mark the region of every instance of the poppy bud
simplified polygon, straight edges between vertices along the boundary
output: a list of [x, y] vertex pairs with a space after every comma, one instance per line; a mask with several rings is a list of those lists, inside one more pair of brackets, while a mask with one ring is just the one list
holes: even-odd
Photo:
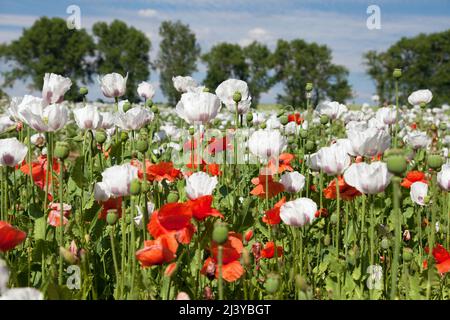
[[150, 188], [150, 185], [148, 181], [143, 181], [141, 184], [141, 192], [144, 193], [148, 192]]
[[409, 230], [405, 230], [403, 234], [403, 240], [405, 241], [409, 241], [411, 239], [411, 235]]
[[206, 275], [207, 276], [210, 281], [211, 279], [211, 281], [215, 279], [216, 265], [214, 261], [213, 260], [209, 260], [209, 262], [207, 266], [205, 271]]
[[139, 152], [143, 153], [147, 152], [149, 146], [147, 141], [145, 140], [138, 140], [136, 144], [136, 148]]
[[313, 141], [309, 140], [308, 140], [305, 145], [306, 152], [307, 150], [309, 153], [315, 150], [315, 143]]
[[261, 243], [257, 242], [255, 242], [252, 246], [251, 250], [254, 257], [257, 262], [261, 257]]
[[295, 276], [295, 281], [297, 288], [298, 288], [303, 291], [305, 291], [309, 288], [308, 287], [307, 283], [304, 277], [299, 274]]
[[220, 245], [226, 242], [228, 238], [228, 228], [226, 224], [219, 222], [215, 224], [214, 229], [212, 235], [213, 240]]
[[141, 184], [139, 180], [137, 179], [133, 179], [130, 184], [130, 194], [132, 195], [136, 195], [140, 194], [141, 190]]
[[300, 136], [302, 139], [306, 139], [308, 135], [308, 132], [305, 130], [301, 129], [300, 132]]
[[204, 87], [203, 90], [203, 92], [207, 92], [206, 93], [210, 92], [210, 89], [208, 87]]
[[123, 131], [121, 133], [121, 140], [122, 142], [126, 142], [127, 141], [129, 137], [127, 132]]
[[439, 127], [439, 129], [443, 131], [447, 130], [447, 124], [444, 122], [440, 122]]
[[244, 238], [245, 238], [245, 241], [248, 242], [253, 238], [253, 230], [251, 229], [247, 231]]
[[203, 293], [204, 295], [204, 299], [207, 300], [213, 300], [214, 298], [213, 292], [211, 288], [208, 286], [207, 285], [204, 289]]
[[331, 242], [331, 238], [329, 234], [326, 234], [324, 238], [324, 244], [325, 246], [329, 246]]
[[427, 157], [427, 163], [429, 167], [430, 168], [435, 170], [440, 169], [443, 163], [443, 160], [441, 156], [437, 154], [432, 154]]
[[151, 107], [151, 111], [155, 114], [159, 114], [159, 108], [155, 105], [154, 105]]
[[309, 82], [308, 82], [305, 87], [305, 89], [308, 93], [309, 92], [313, 90], [313, 84]]
[[96, 142], [100, 144], [101, 145], [105, 142], [107, 138], [107, 134], [103, 131], [99, 130], [100, 131], [96, 131], [95, 136], [95, 138]]
[[116, 209], [109, 209], [106, 216], [106, 220], [108, 224], [109, 225], [113, 225], [117, 222], [118, 218], [118, 214]]
[[253, 121], [253, 113], [250, 112], [246, 114], [246, 121], [249, 123]]
[[177, 294], [176, 299], [177, 300], [190, 300], [190, 298], [188, 294], [185, 292], [181, 291]]
[[394, 174], [400, 175], [406, 171], [407, 167], [407, 163], [405, 157], [402, 155], [393, 155], [388, 157], [387, 162], [387, 167], [390, 172]]
[[189, 129], [189, 133], [192, 137], [195, 133], [195, 129], [192, 127], [190, 127]]
[[69, 148], [68, 144], [64, 142], [57, 142], [55, 148], [54, 153], [55, 157], [56, 157], [62, 160], [66, 159], [68, 156], [70, 151]]
[[167, 198], [167, 202], [169, 203], [173, 203], [178, 201], [179, 197], [177, 193], [173, 192], [170, 192]]
[[333, 213], [330, 217], [330, 221], [333, 225], [337, 224], [338, 220], [339, 217], [338, 217], [337, 213]]
[[233, 95], [233, 101], [237, 103], [241, 101], [242, 98], [242, 94], [240, 92], [236, 91]]
[[420, 106], [421, 109], [425, 109], [427, 106], [427, 104], [425, 103], [421, 103]]
[[261, 129], [266, 129], [266, 127], [267, 127], [265, 123], [261, 123], [260, 126]]
[[288, 136], [288, 139], [287, 140], [289, 144], [291, 144], [295, 142], [295, 140], [294, 136]]
[[326, 125], [329, 121], [330, 120], [329, 116], [325, 115], [322, 115], [320, 118], [320, 122], [322, 125]]
[[89, 94], [88, 93], [88, 88], [86, 87], [80, 87], [79, 90], [79, 94], [84, 96], [85, 95]]
[[274, 274], [269, 274], [265, 282], [265, 289], [266, 289], [268, 293], [273, 294], [277, 292], [279, 288], [280, 284], [280, 280], [278, 275]]
[[289, 121], [287, 116], [285, 115], [282, 116], [278, 119], [280, 119], [280, 123], [283, 125], [286, 125], [288, 122]]
[[393, 77], [397, 79], [401, 77], [402, 75], [402, 69], [398, 68], [397, 68], [395, 69], [394, 69], [393, 73]]
[[383, 237], [382, 241], [381, 242], [381, 247], [386, 250], [390, 247], [390, 242], [388, 238], [387, 237]]
[[61, 247], [59, 248], [60, 254], [64, 259], [67, 262], [72, 265], [76, 263], [78, 259], [77, 258], [72, 252], [68, 250], [63, 247]]
[[250, 255], [248, 250], [245, 248], [243, 248], [242, 255], [242, 261], [245, 266], [249, 266], [251, 263]]
[[153, 101], [151, 99], [147, 99], [149, 100], [146, 100], [145, 105], [150, 108], [153, 106]]
[[413, 250], [410, 248], [405, 247], [404, 249], [403, 247], [403, 260], [407, 262], [411, 261], [413, 257]]
[[125, 101], [123, 104], [122, 108], [124, 113], [125, 112], [126, 112], [132, 108], [130, 107], [132, 107], [130, 102], [129, 101]]

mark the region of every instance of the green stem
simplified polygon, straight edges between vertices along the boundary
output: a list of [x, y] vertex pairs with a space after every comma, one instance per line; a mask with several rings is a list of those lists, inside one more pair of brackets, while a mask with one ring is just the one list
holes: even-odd
[[222, 276], [223, 262], [223, 247], [224, 246], [220, 245], [218, 247], [218, 286], [219, 296], [219, 300], [223, 300], [223, 280]]
[[[63, 207], [64, 203], [63, 194], [63, 167], [64, 163], [62, 159], [60, 159], [59, 162], [60, 166], [59, 179], [59, 188], [60, 210], [60, 216], [59, 237], [59, 244], [62, 249], [64, 246], [64, 211]], [[61, 254], [59, 257], [59, 274], [58, 281], [59, 285], [63, 285], [63, 258]]]
[[395, 242], [393, 258], [392, 266], [391, 283], [390, 299], [392, 300], [396, 299], [397, 293], [397, 284], [398, 276], [399, 260], [401, 241], [401, 225], [400, 220], [401, 216], [400, 209], [400, 187], [398, 179], [393, 179], [393, 202], [394, 206], [395, 236]]

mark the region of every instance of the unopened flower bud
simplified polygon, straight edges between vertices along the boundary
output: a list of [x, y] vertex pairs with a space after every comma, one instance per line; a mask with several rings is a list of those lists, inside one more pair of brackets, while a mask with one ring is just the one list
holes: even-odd
[[392, 155], [387, 158], [387, 167], [390, 172], [397, 175], [400, 175], [406, 171], [407, 167], [407, 163], [406, 158], [402, 155]]
[[309, 82], [308, 82], [305, 87], [305, 89], [308, 93], [309, 92], [313, 90], [313, 84]]
[[402, 69], [398, 68], [397, 68], [395, 69], [394, 69], [393, 73], [393, 77], [397, 79], [401, 77], [402, 75]]
[[136, 143], [136, 149], [141, 153], [146, 153], [147, 151], [149, 146], [147, 141], [145, 140], [138, 140]]
[[159, 114], [159, 108], [155, 105], [154, 105], [151, 107], [151, 111], [155, 114]]
[[246, 242], [248, 242], [253, 238], [253, 234], [254, 234], [252, 229], [248, 230], [245, 234], [245, 237], [244, 238]]
[[133, 179], [130, 184], [130, 194], [132, 195], [136, 195], [140, 194], [141, 190], [141, 184], [139, 180], [140, 179]]
[[66, 159], [68, 156], [70, 151], [69, 148], [68, 144], [64, 142], [57, 142], [55, 148], [54, 153], [55, 157], [56, 157], [62, 160]]
[[266, 129], [267, 125], [266, 127], [266, 123], [261, 123], [260, 126], [261, 129]]
[[122, 142], [126, 142], [127, 141], [129, 137], [127, 132], [123, 131], [121, 133], [121, 140]]
[[88, 93], [88, 88], [86, 87], [80, 87], [79, 90], [79, 94], [84, 96], [85, 95], [89, 94]]
[[279, 118], [280, 122], [282, 125], [286, 125], [288, 122], [289, 121], [287, 116], [285, 115], [284, 115]]
[[329, 121], [330, 119], [328, 115], [322, 115], [320, 118], [320, 122], [322, 125], [326, 125]]
[[323, 241], [324, 241], [324, 245], [327, 246], [329, 246], [331, 242], [331, 238], [329, 234], [326, 234]]
[[189, 133], [192, 137], [195, 133], [195, 129], [192, 127], [190, 127], [189, 129]]
[[310, 153], [315, 150], [315, 143], [313, 141], [309, 140], [308, 140], [305, 145], [305, 147], [306, 151]]
[[113, 225], [117, 222], [118, 218], [118, 213], [116, 209], [109, 209], [106, 216], [106, 220], [108, 224], [109, 225]]
[[130, 102], [129, 101], [125, 101], [123, 104], [122, 108], [124, 113], [125, 112], [126, 112], [131, 109], [132, 106]]
[[178, 201], [179, 198], [178, 193], [174, 192], [170, 192], [167, 198], [167, 202], [169, 203], [173, 203]]
[[411, 261], [413, 257], [413, 250], [410, 248], [407, 247], [403, 248], [403, 260], [407, 262]]
[[78, 260], [76, 256], [71, 252], [65, 248], [63, 247], [61, 247], [59, 248], [60, 254], [64, 259], [66, 262], [72, 265], [72, 264], [76, 264], [77, 260]]
[[141, 185], [141, 192], [145, 193], [149, 191], [150, 189], [150, 185], [148, 181], [143, 181]]
[[146, 100], [145, 105], [150, 108], [153, 106], [153, 101], [151, 99], [147, 99], [149, 100]]
[[386, 250], [390, 247], [390, 242], [388, 238], [387, 237], [383, 237], [382, 241], [381, 242], [381, 247]]
[[205, 271], [206, 275], [209, 280], [213, 280], [215, 279], [216, 269], [216, 265], [214, 261], [213, 260], [209, 260], [209, 262], [207, 266]]
[[280, 284], [280, 280], [278, 275], [274, 274], [269, 274], [265, 282], [265, 289], [266, 289], [268, 293], [273, 294], [277, 292], [279, 288]]
[[107, 135], [104, 131], [98, 130], [100, 131], [96, 131], [95, 136], [95, 138], [96, 142], [100, 144], [101, 146], [107, 139]]
[[242, 255], [242, 261], [245, 266], [249, 266], [251, 264], [251, 260], [249, 252], [246, 248], [243, 248]]
[[429, 168], [436, 170], [442, 167], [443, 161], [442, 157], [440, 155], [436, 154], [432, 154], [427, 157], [427, 163]]
[[300, 136], [302, 139], [306, 139], [308, 135], [308, 132], [306, 130], [302, 129], [300, 131]]
[[250, 123], [253, 121], [253, 114], [252, 112], [248, 112], [246, 115], [246, 120], [249, 124]]
[[447, 130], [447, 124], [444, 122], [440, 122], [439, 127], [439, 129], [443, 131]]

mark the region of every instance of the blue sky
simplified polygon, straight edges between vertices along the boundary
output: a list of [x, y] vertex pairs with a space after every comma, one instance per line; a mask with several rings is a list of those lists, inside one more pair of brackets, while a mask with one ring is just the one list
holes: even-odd
[[[445, 30], [450, 28], [450, 0], [288, 0], [140, 0], [136, 1], [118, 0], [85, 0], [79, 1], [33, 0], [0, 0], [0, 42], [8, 42], [20, 36], [22, 29], [30, 26], [40, 16], [55, 16], [67, 18], [66, 8], [72, 4], [80, 6], [82, 27], [89, 31], [95, 22], [119, 19], [143, 31], [152, 41], [151, 59], [156, 57], [159, 43], [158, 28], [162, 20], [179, 20], [189, 24], [196, 34], [203, 52], [207, 52], [215, 43], [224, 41], [239, 43], [244, 45], [254, 40], [261, 41], [273, 49], [278, 38], [289, 39], [299, 38], [328, 45], [333, 51], [333, 62], [347, 67], [350, 72], [349, 79], [356, 96], [355, 102], [368, 102], [374, 91], [374, 84], [366, 74], [362, 60], [362, 54], [371, 49], [384, 50], [402, 37]], [[367, 7], [372, 4], [379, 5], [381, 12], [381, 30], [370, 30], [366, 27]], [[16, 86], [6, 91], [12, 95], [22, 95], [30, 92], [25, 83], [17, 82]], [[278, 85], [262, 96], [262, 102], [274, 103], [276, 95], [282, 88]], [[101, 96], [98, 86], [94, 83], [90, 88], [89, 98], [94, 99]], [[205, 75], [205, 66], [200, 64], [198, 72], [193, 75], [200, 83]], [[158, 85], [158, 74], [153, 71], [149, 82]], [[154, 100], [160, 101], [164, 100], [163, 96], [158, 92]]]

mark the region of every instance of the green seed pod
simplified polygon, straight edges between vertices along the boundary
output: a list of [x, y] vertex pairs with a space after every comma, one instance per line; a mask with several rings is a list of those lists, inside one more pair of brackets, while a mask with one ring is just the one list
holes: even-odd
[[306, 152], [307, 150], [310, 153], [315, 150], [315, 143], [313, 141], [309, 140], [308, 140], [305, 145]]
[[59, 159], [63, 160], [67, 158], [70, 152], [68, 144], [64, 142], [57, 142], [55, 148], [54, 153], [55, 157], [59, 158]]
[[203, 92], [209, 93], [210, 91], [211, 90], [207, 87], [204, 87], [203, 90]]
[[277, 292], [280, 286], [280, 280], [278, 275], [274, 274], [269, 274], [267, 277], [267, 278], [264, 285], [268, 293], [273, 294]]
[[311, 92], [313, 89], [313, 84], [309, 82], [308, 82], [305, 87], [305, 89], [307, 92]]
[[426, 103], [421, 103], [420, 106], [421, 109], [426, 109], [427, 105]]
[[89, 94], [88, 93], [88, 88], [86, 87], [80, 87], [79, 90], [79, 94], [84, 96], [85, 95]]
[[436, 170], [441, 168], [443, 164], [443, 159], [440, 155], [436, 154], [430, 154], [432, 155], [428, 155], [427, 160], [428, 167], [432, 169]]
[[407, 262], [411, 261], [413, 257], [413, 250], [410, 248], [407, 247], [403, 248], [403, 260]]
[[212, 235], [213, 240], [220, 245], [226, 242], [228, 238], [228, 228], [226, 224], [219, 222], [215, 224], [214, 227]]
[[330, 217], [330, 221], [333, 225], [337, 224], [338, 221], [338, 217], [337, 213], [333, 213]]
[[242, 98], [242, 94], [240, 92], [236, 91], [233, 95], [233, 101], [237, 103], [241, 101]]
[[144, 193], [148, 192], [150, 189], [150, 185], [148, 181], [143, 181], [141, 184], [141, 192]]
[[323, 241], [324, 241], [324, 245], [327, 246], [329, 246], [331, 242], [331, 238], [329, 234], [326, 234]]
[[173, 203], [178, 201], [179, 197], [177, 193], [175, 192], [170, 192], [167, 198], [167, 202], [169, 203]]
[[112, 225], [116, 224], [116, 223], [118, 219], [119, 218], [118, 213], [116, 209], [109, 209], [106, 216], [106, 220], [108, 225]]
[[195, 131], [194, 127], [190, 127], [189, 129], [189, 133], [192, 137], [195, 133]]
[[288, 143], [291, 144], [295, 142], [295, 137], [293, 136], [288, 136]]
[[280, 122], [282, 125], [286, 125], [288, 122], [289, 121], [287, 116], [285, 115], [284, 115], [279, 118]]
[[129, 137], [128, 132], [122, 131], [121, 134], [121, 140], [122, 142], [126, 142], [127, 141]]
[[307, 130], [301, 129], [300, 132], [300, 136], [302, 139], [306, 139], [308, 135], [308, 134]]
[[326, 125], [329, 121], [330, 119], [328, 115], [322, 115], [320, 118], [320, 122], [322, 125]]
[[139, 131], [139, 135], [141, 136], [144, 135], [148, 135], [148, 129], [146, 127], [142, 127]]
[[147, 152], [149, 146], [147, 141], [145, 140], [141, 140], [141, 139], [136, 142], [136, 150], [140, 152], [140, 153], [144, 153]]
[[261, 129], [266, 129], [266, 127], [267, 127], [265, 123], [261, 123], [260, 126]]
[[390, 247], [390, 242], [388, 238], [387, 237], [383, 237], [383, 239], [381, 241], [381, 247], [386, 250]]
[[146, 100], [145, 105], [150, 108], [152, 108], [153, 104], [153, 101], [151, 99], [147, 99], [149, 100]]
[[130, 184], [130, 194], [132, 195], [136, 195], [140, 194], [141, 190], [141, 184], [139, 180], [140, 179], [133, 179]]
[[393, 73], [393, 77], [397, 79], [401, 77], [402, 75], [402, 69], [398, 68], [397, 68], [395, 69], [394, 69]]
[[126, 112], [131, 109], [132, 106], [130, 102], [126, 101], [123, 103], [123, 104], [122, 108], [124, 112]]
[[159, 114], [159, 108], [155, 105], [154, 105], [151, 107], [151, 111], [155, 114]]
[[96, 142], [100, 144], [101, 145], [107, 140], [107, 136], [106, 132], [99, 130], [100, 131], [96, 131], [95, 136], [95, 138]]
[[248, 112], [246, 115], [246, 121], [249, 123], [253, 121], [253, 114], [252, 112]]
[[387, 167], [390, 172], [394, 174], [399, 175], [403, 174], [406, 171], [407, 167], [407, 163], [406, 158], [402, 155], [392, 155], [387, 158]]

